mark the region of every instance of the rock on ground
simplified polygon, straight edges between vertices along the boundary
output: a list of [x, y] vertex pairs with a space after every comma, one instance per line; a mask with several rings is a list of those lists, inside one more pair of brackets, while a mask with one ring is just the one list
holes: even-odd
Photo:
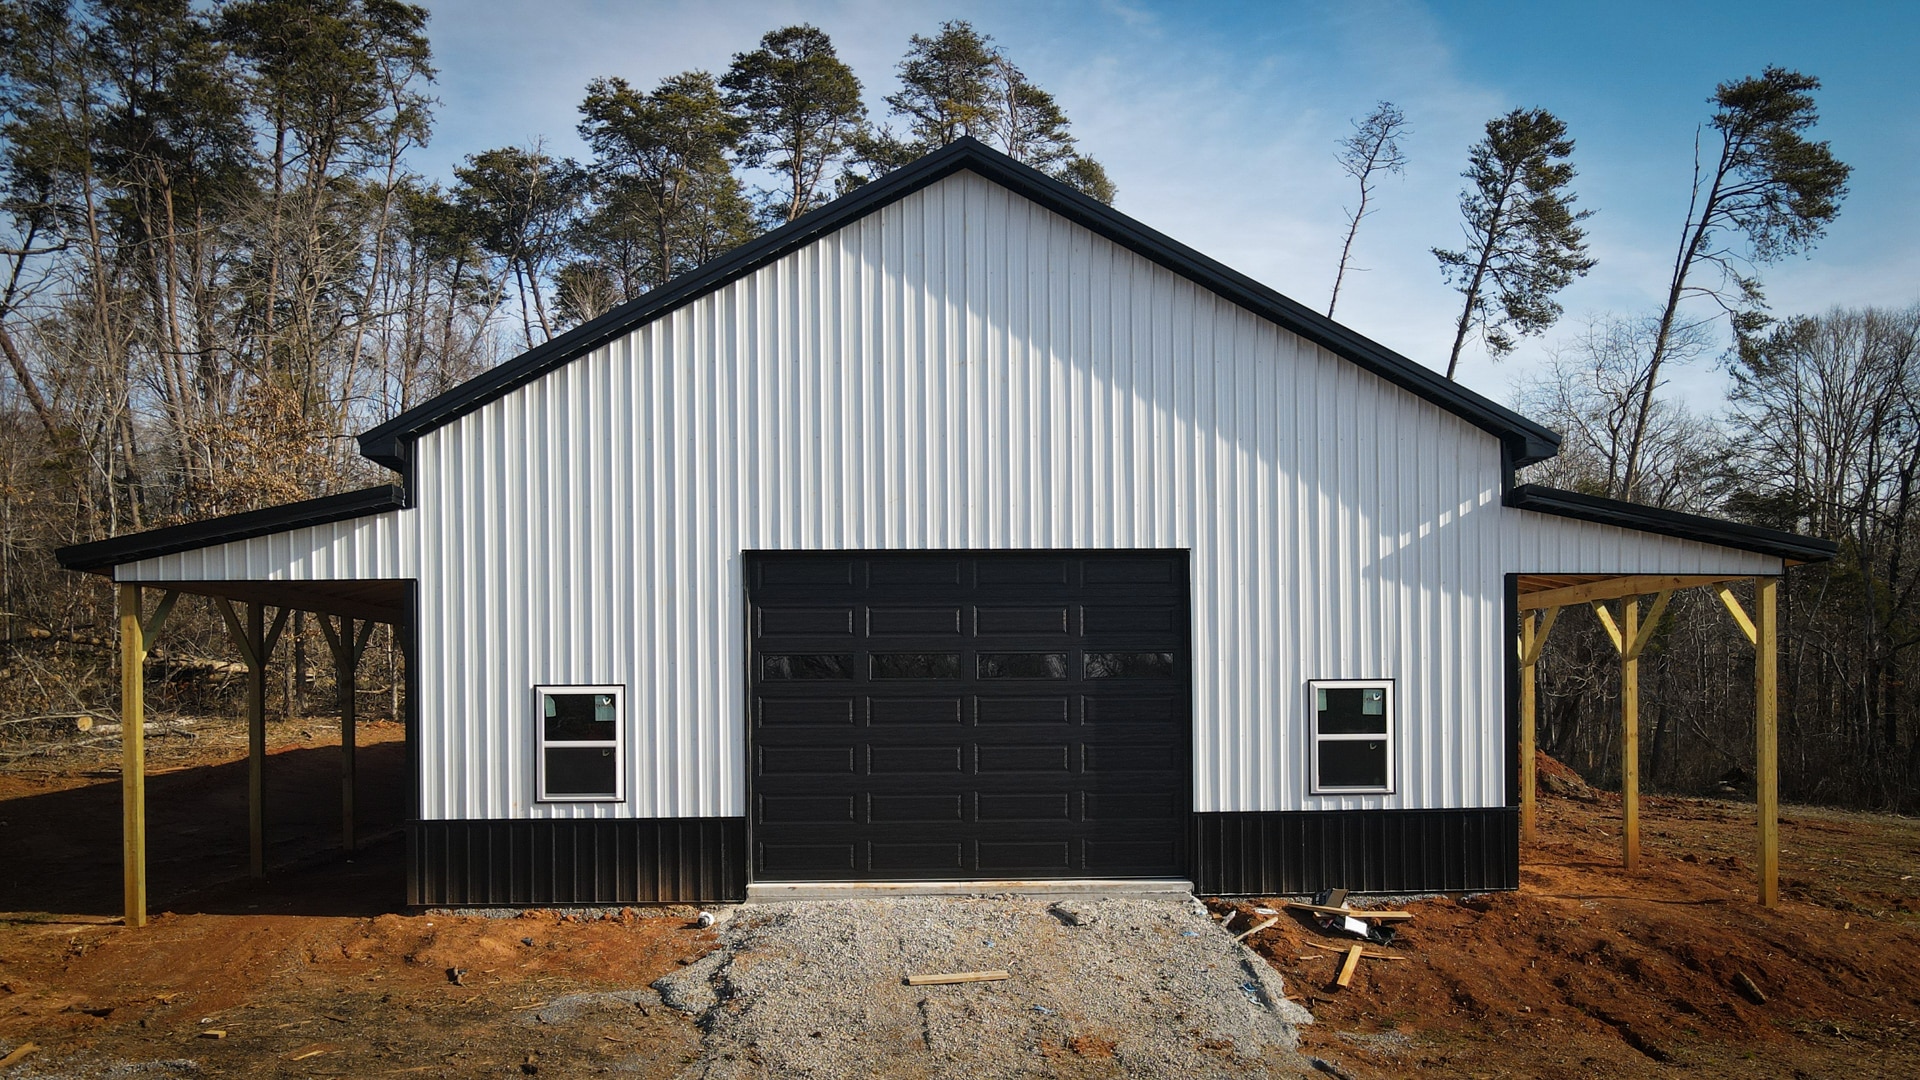
[[[1265, 961], [1240, 945], [1194, 901], [1115, 899], [1054, 903], [1032, 898], [992, 897], [793, 902], [742, 908], [723, 929], [721, 949], [654, 984], [666, 1003], [696, 1016], [704, 1034], [702, 1054], [681, 1075], [706, 1080], [758, 1077], [948, 1077], [993, 1078], [1072, 1076], [1171, 1077], [1298, 1077], [1312, 1074], [1309, 1062], [1296, 1054], [1297, 1025], [1313, 1018], [1283, 996], [1279, 977]], [[1011, 973], [1006, 981], [908, 987], [906, 975], [997, 969]]]

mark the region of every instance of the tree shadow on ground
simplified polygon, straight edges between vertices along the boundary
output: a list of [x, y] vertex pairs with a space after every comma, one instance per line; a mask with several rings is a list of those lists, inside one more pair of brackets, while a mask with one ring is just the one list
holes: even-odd
[[[356, 851], [350, 858], [341, 848], [341, 756], [337, 746], [287, 748], [269, 754], [266, 762], [267, 878], [248, 878], [248, 768], [246, 760], [150, 772], [147, 782], [147, 850], [149, 911], [233, 914], [373, 915], [402, 909], [405, 899], [404, 846], [405, 745], [398, 740], [362, 746], [357, 753]], [[122, 914], [121, 786], [116, 773], [105, 770], [97, 783], [0, 801], [0, 910], [114, 917]]]

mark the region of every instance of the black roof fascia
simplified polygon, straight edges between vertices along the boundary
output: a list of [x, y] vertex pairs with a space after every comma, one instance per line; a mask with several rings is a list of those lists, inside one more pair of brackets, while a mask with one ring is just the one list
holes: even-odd
[[1508, 490], [1502, 502], [1510, 507], [1729, 547], [1801, 562], [1828, 561], [1838, 553], [1838, 545], [1828, 540], [1536, 485], [1520, 485]]
[[358, 436], [364, 457], [406, 474], [411, 439], [480, 407], [644, 323], [668, 313], [796, 249], [961, 170], [969, 170], [1083, 226], [1419, 396], [1454, 413], [1501, 439], [1515, 467], [1554, 456], [1560, 435], [1327, 318], [1268, 287], [971, 138], [963, 138], [684, 275], [403, 413]]
[[331, 523], [407, 507], [404, 488], [397, 485], [380, 486], [59, 548], [54, 553], [60, 565], [69, 570], [109, 573], [114, 567], [139, 560], [266, 535], [291, 529]]

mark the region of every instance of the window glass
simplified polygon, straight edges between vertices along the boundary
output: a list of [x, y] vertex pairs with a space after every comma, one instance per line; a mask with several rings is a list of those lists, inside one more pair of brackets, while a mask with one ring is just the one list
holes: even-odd
[[616, 712], [613, 694], [548, 693], [543, 696], [545, 738], [549, 741], [613, 741], [616, 737]]
[[1385, 691], [1383, 687], [1348, 687], [1344, 688], [1322, 688], [1317, 691], [1319, 702], [1319, 729], [1321, 734], [1386, 734]]
[[541, 801], [622, 801], [623, 689], [617, 686], [549, 686], [536, 688], [537, 790]]
[[1387, 784], [1387, 753], [1385, 739], [1377, 740], [1325, 740], [1319, 744], [1320, 786], [1326, 788], [1385, 788]]
[[1066, 653], [983, 653], [978, 655], [978, 672], [981, 679], [1066, 679], [1068, 658]]
[[855, 670], [853, 655], [839, 654], [768, 654], [763, 659], [763, 677], [770, 680], [851, 679]]
[[1172, 678], [1174, 674], [1174, 654], [1170, 652], [1089, 652], [1085, 654], [1086, 678]]
[[870, 656], [870, 675], [876, 679], [893, 679], [958, 678], [960, 670], [960, 655], [956, 653], [877, 653]]
[[1311, 683], [1311, 790], [1316, 793], [1392, 793], [1394, 770], [1393, 682], [1389, 680], [1317, 680]]

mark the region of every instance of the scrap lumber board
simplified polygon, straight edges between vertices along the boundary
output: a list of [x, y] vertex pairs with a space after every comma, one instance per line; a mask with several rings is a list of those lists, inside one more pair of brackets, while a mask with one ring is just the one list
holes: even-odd
[[1235, 940], [1243, 940], [1250, 936], [1276, 924], [1279, 920], [1278, 915], [1260, 921], [1245, 931], [1235, 935]]
[[1336, 980], [1336, 985], [1343, 988], [1349, 986], [1362, 955], [1362, 948], [1355, 944], [1349, 950]]
[[981, 971], [933, 974], [911, 975], [906, 978], [907, 985], [917, 986], [982, 982], [1006, 980], [1010, 978], [1009, 972], [1004, 970]]
[[1346, 916], [1377, 921], [1401, 921], [1414, 919], [1414, 913], [1402, 911], [1371, 911], [1287, 901], [1285, 906], [1289, 909], [1300, 910], [1321, 914]]
[[[1361, 958], [1394, 961], [1405, 961], [1410, 957], [1370, 952], [1363, 952]], [[1305, 943], [1309, 946], [1326, 950], [1330, 952], [1341, 953], [1347, 952], [1354, 948], [1362, 948], [1357, 945], [1349, 947], [1336, 947], [1309, 941]]]

